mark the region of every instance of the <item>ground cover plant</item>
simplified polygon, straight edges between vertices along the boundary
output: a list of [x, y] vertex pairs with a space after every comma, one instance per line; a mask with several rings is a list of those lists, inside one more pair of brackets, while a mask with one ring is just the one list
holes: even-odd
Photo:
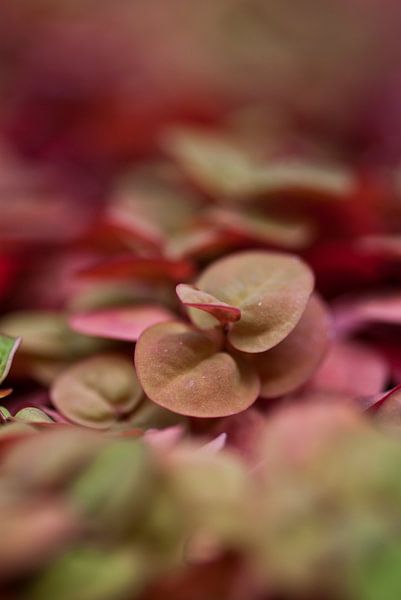
[[397, 2], [342, 0], [287, 2], [247, 0], [75, 2], [36, 0], [18, 3], [6, 0], [0, 10], [0, 505], [3, 519], [0, 540], [0, 597], [6, 600], [325, 600], [398, 600], [401, 596], [401, 214], [400, 9]]

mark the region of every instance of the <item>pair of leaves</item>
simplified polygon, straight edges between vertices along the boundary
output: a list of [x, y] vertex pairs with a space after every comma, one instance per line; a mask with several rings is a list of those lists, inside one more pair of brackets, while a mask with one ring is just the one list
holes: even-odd
[[[178, 285], [177, 292], [195, 326], [177, 322], [160, 324], [146, 330], [138, 340], [135, 355], [136, 369], [144, 390], [151, 400], [178, 413], [201, 417], [220, 417], [237, 413], [249, 407], [259, 395], [269, 398], [289, 393], [307, 381], [317, 367], [326, 349], [329, 339], [329, 323], [325, 307], [316, 296], [311, 296], [313, 289], [313, 275], [307, 266], [296, 257], [279, 253], [257, 252], [245, 252], [219, 260], [210, 266], [197, 281], [197, 287]], [[219, 324], [224, 326], [227, 338], [219, 328]]]

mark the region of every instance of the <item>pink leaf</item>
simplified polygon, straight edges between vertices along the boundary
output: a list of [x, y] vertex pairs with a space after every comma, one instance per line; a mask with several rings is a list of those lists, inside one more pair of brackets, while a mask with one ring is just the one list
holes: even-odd
[[381, 355], [367, 345], [355, 342], [341, 341], [334, 344], [321, 366], [312, 379], [311, 384], [313, 389], [335, 392], [359, 396], [368, 396], [382, 391], [388, 377], [388, 367]]
[[172, 320], [175, 316], [168, 310], [160, 306], [146, 306], [139, 306], [114, 308], [74, 314], [70, 317], [69, 322], [70, 327], [80, 333], [93, 336], [128, 341], [136, 341], [143, 331], [149, 327], [156, 324]]

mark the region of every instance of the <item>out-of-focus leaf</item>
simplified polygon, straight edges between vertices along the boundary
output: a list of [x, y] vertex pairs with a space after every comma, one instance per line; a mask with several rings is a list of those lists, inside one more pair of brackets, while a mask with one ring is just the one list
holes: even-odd
[[82, 334], [98, 337], [135, 342], [145, 329], [155, 324], [171, 320], [174, 318], [174, 314], [161, 306], [144, 305], [146, 306], [137, 305], [139, 306], [115, 308], [73, 314], [69, 319], [69, 323], [72, 329]]
[[6, 407], [2, 406], [0, 406], [0, 421], [1, 419], [6, 420], [8, 420], [12, 418], [12, 416], [10, 412]]
[[135, 352], [135, 363], [139, 379], [148, 397], [156, 403], [168, 409], [183, 415], [202, 417], [215, 417], [233, 414], [244, 410], [256, 400], [259, 392], [259, 383], [255, 370], [242, 359], [236, 359], [220, 349], [220, 344], [207, 335], [184, 323], [173, 322], [156, 325], [146, 330], [138, 340]]
[[21, 342], [21, 338], [15, 338], [4, 335], [0, 335], [0, 385], [8, 375], [15, 354]]
[[34, 356], [63, 359], [70, 359], [74, 357], [84, 356], [101, 348], [104, 343], [98, 340], [77, 334], [68, 327], [67, 319], [60, 312], [40, 311], [22, 311], [7, 314], [0, 319], [0, 329], [8, 335], [22, 337], [21, 352]]
[[346, 335], [375, 323], [395, 325], [401, 325], [401, 293], [390, 293], [388, 294], [372, 295], [343, 301], [339, 301], [335, 307], [334, 314], [337, 329], [341, 334]]
[[310, 195], [323, 199], [344, 198], [352, 191], [354, 183], [352, 175], [346, 168], [334, 165], [317, 164], [300, 160], [263, 160], [249, 152], [227, 136], [221, 136], [206, 131], [181, 129], [171, 132], [166, 138], [165, 147], [198, 185], [213, 194], [236, 198], [264, 194], [293, 194], [300, 197]]
[[52, 402], [60, 412], [73, 422], [90, 427], [101, 429], [106, 429], [120, 420], [126, 419], [139, 403], [144, 395], [137, 379], [132, 362], [123, 356], [110, 354], [94, 356], [75, 364], [64, 371], [53, 383], [50, 393]]
[[151, 165], [136, 169], [123, 180], [113, 196], [110, 206], [107, 211], [107, 219], [113, 224], [119, 226], [132, 235], [154, 247], [162, 251], [170, 236], [189, 227], [202, 207], [202, 203], [192, 190], [185, 186], [183, 178], [174, 168], [173, 164], [167, 164]]
[[289, 220], [273, 218], [261, 212], [252, 211], [251, 209], [241, 211], [233, 209], [223, 208], [210, 208], [206, 214], [211, 224], [217, 224], [225, 231], [236, 234], [251, 242], [262, 243], [271, 246], [275, 246], [279, 248], [291, 250], [301, 249], [310, 245], [314, 237], [314, 228], [312, 223], [305, 220]]
[[21, 422], [8, 425], [0, 429], [1, 433], [14, 430], [14, 435], [20, 434], [19, 442], [11, 447], [2, 464], [2, 476], [8, 481], [18, 486], [23, 482], [24, 494], [33, 494], [38, 490], [42, 493], [57, 489], [61, 489], [75, 479], [92, 461], [107, 440], [95, 432], [82, 428], [69, 426], [51, 427], [39, 432], [27, 424]]
[[52, 563], [33, 583], [28, 590], [28, 600], [42, 600], [56, 597], [60, 600], [118, 600], [128, 599], [132, 594], [136, 594], [143, 582], [146, 565], [143, 557], [129, 549], [102, 549], [89, 546], [87, 547], [82, 546], [72, 550]]
[[313, 389], [329, 392], [339, 392], [347, 395], [358, 396], [368, 396], [381, 392], [384, 388], [389, 372], [388, 366], [382, 356], [372, 348], [367, 345], [352, 341], [338, 341], [333, 344], [322, 364], [311, 380], [311, 385]]
[[15, 414], [15, 418], [19, 421], [30, 423], [53, 423], [54, 421], [43, 411], [38, 408], [34, 407], [27, 407], [20, 410]]
[[370, 408], [370, 410], [378, 424], [385, 429], [396, 434], [401, 435], [401, 391], [400, 386], [398, 386], [391, 390], [378, 399]]
[[159, 257], [147, 257], [131, 255], [124, 255], [106, 259], [81, 270], [76, 274], [79, 278], [91, 280], [137, 279], [141, 281], [176, 281], [185, 280], [191, 277], [194, 272], [193, 266], [188, 260]]
[[40, 502], [33, 498], [29, 498], [27, 503], [15, 501], [12, 506], [1, 504], [3, 519], [2, 527], [3, 531], [0, 543], [0, 579], [3, 580], [29, 574], [35, 569], [43, 568], [47, 562], [60, 553], [64, 545], [70, 544], [76, 537], [79, 530], [79, 525], [75, 517], [65, 504], [58, 501], [49, 502], [49, 500], [42, 498]]
[[384, 547], [379, 548], [369, 556], [352, 572], [350, 585], [353, 597], [357, 600], [395, 600], [401, 596], [401, 547], [399, 542], [389, 544]]

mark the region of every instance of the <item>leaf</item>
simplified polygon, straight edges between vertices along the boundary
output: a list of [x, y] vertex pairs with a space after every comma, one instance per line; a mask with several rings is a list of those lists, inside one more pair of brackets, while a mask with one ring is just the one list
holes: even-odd
[[[229, 329], [228, 338], [233, 347], [244, 352], [257, 353], [266, 351], [278, 344], [292, 331], [302, 316], [313, 290], [314, 282], [313, 273], [303, 261], [294, 255], [267, 251], [246, 251], [225, 257], [211, 264], [202, 274], [196, 282], [197, 288], [214, 296], [220, 300], [241, 310], [241, 319]], [[193, 323], [202, 329], [212, 327], [217, 323], [214, 318], [192, 307], [188, 312]]]
[[54, 421], [43, 411], [38, 408], [34, 407], [27, 407], [18, 411], [15, 415], [16, 420], [25, 422], [30, 423], [54, 423]]
[[161, 281], [176, 281], [185, 280], [189, 278], [193, 275], [194, 271], [193, 265], [187, 259], [178, 259], [159, 257], [148, 257], [138, 256], [131, 254], [126, 254], [118, 256], [104, 259], [95, 263], [88, 267], [77, 272], [77, 277], [84, 279], [98, 280], [131, 279], [135, 279], [154, 282]]
[[209, 209], [206, 215], [211, 224], [218, 225], [225, 231], [239, 235], [250, 241], [277, 246], [284, 249], [293, 250], [303, 248], [309, 245], [313, 241], [314, 233], [312, 224], [304, 220], [294, 220], [273, 218], [261, 212], [252, 211], [248, 209], [243, 211], [225, 208], [213, 208]]
[[382, 427], [399, 435], [401, 435], [401, 391], [400, 386], [398, 386], [388, 392], [373, 405], [370, 410], [373, 415], [376, 422]]
[[109, 207], [106, 212], [106, 219], [112, 224], [126, 230], [129, 234], [158, 249], [162, 249], [170, 237], [179, 231], [187, 228], [200, 210], [202, 203], [186, 183], [179, 171], [170, 162], [149, 164], [135, 168], [123, 178], [113, 196]]
[[127, 549], [105, 549], [90, 547], [78, 547], [63, 555], [61, 558], [57, 558], [31, 583], [29, 596], [30, 600], [41, 600], [45, 598], [56, 598], [60, 600], [110, 600], [114, 598], [126, 598], [137, 589], [138, 585], [142, 584], [144, 567], [144, 558]]
[[401, 293], [390, 293], [388, 294], [379, 294], [356, 298], [344, 301], [339, 301], [334, 308], [334, 314], [337, 328], [342, 335], [348, 335], [363, 328], [375, 323], [395, 325], [401, 325]]
[[187, 324], [175, 322], [156, 325], [146, 330], [138, 340], [135, 352], [135, 363], [139, 379], [148, 397], [156, 403], [179, 414], [200, 417], [217, 417], [230, 415], [244, 410], [256, 400], [259, 392], [259, 381], [252, 368], [240, 359], [236, 359], [221, 350], [217, 341]]
[[27, 354], [39, 357], [46, 357], [54, 359], [67, 359], [88, 354], [101, 348], [104, 343], [78, 334], [69, 328], [66, 319], [62, 313], [54, 311], [41, 311], [17, 311], [4, 315], [0, 321], [0, 329], [8, 335], [22, 337], [21, 351]]
[[212, 295], [202, 291], [193, 286], [185, 284], [179, 284], [176, 289], [178, 297], [185, 306], [197, 308], [211, 314], [213, 316], [223, 325], [227, 323], [237, 322], [241, 317], [241, 312], [239, 308], [220, 301]]
[[272, 398], [291, 393], [309, 380], [321, 362], [328, 347], [330, 339], [330, 320], [326, 306], [318, 296], [313, 294], [299, 322], [290, 334], [280, 343], [266, 352], [252, 356], [252, 361], [256, 368], [261, 380], [261, 397]]
[[10, 370], [14, 356], [21, 342], [21, 338], [15, 338], [0, 334], [0, 385], [7, 376]]
[[166, 137], [164, 146], [182, 167], [191, 179], [208, 192], [218, 196], [222, 195], [232, 199], [263, 194], [292, 194], [296, 197], [314, 196], [320, 199], [343, 199], [353, 190], [354, 180], [351, 172], [341, 165], [309, 162], [301, 159], [265, 159], [251, 152], [227, 135], [212, 133], [205, 130], [181, 129], [172, 130]]
[[173, 314], [168, 310], [160, 306], [145, 305], [143, 306], [137, 306], [105, 309], [73, 314], [69, 319], [69, 324], [72, 329], [82, 334], [105, 338], [128, 341], [136, 341], [142, 332], [150, 326], [162, 322], [172, 320]]
[[2, 406], [0, 406], [0, 423], [1, 421], [1, 420], [6, 421], [12, 419], [12, 416], [10, 412], [6, 407]]
[[60, 413], [75, 423], [99, 429], [107, 429], [119, 420], [126, 419], [142, 399], [143, 393], [138, 381], [131, 361], [120, 355], [106, 354], [91, 357], [75, 364], [63, 372], [55, 381], [50, 390], [50, 396], [53, 403]]
[[128, 538], [138, 526], [138, 519], [142, 519], [147, 510], [153, 494], [157, 491], [155, 485], [156, 481], [148, 447], [134, 439], [120, 439], [113, 441], [100, 450], [94, 459], [77, 477], [68, 490], [68, 497], [78, 511], [92, 521], [92, 526], [98, 530], [107, 529], [108, 540]]
[[337, 341], [332, 346], [321, 366], [311, 380], [311, 386], [316, 389], [360, 396], [367, 396], [378, 393], [383, 390], [389, 373], [387, 365], [381, 355], [368, 345], [352, 341]]

